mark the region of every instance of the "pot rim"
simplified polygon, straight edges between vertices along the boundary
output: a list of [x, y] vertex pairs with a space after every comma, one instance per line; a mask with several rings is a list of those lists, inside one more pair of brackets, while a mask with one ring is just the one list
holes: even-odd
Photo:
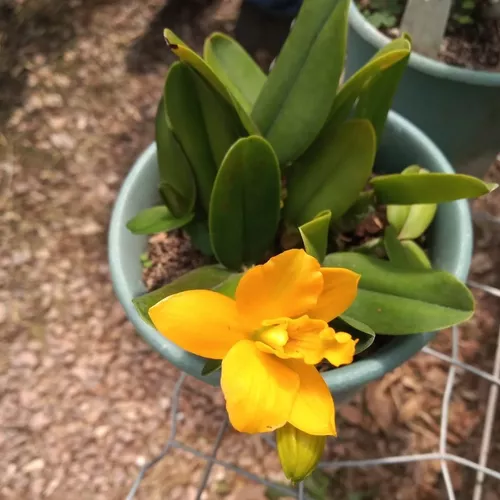
[[[212, 385], [220, 385], [220, 372], [213, 373], [205, 377], [200, 377], [205, 360], [184, 350], [164, 337], [155, 329], [144, 322], [136, 310], [132, 302], [133, 295], [125, 278], [124, 267], [120, 255], [121, 234], [125, 223], [125, 208], [128, 204], [129, 198], [145, 168], [156, 153], [156, 146], [153, 142], [140, 156], [126, 178], [120, 190], [113, 209], [108, 234], [108, 257], [113, 285], [116, 294], [129, 319], [143, 338], [159, 353], [180, 369]], [[326, 372], [321, 373], [326, 383], [336, 396], [353, 391], [383, 376], [416, 354], [434, 337], [435, 332], [419, 334], [395, 336], [388, 344], [368, 358], [358, 360], [351, 364]], [[464, 281], [468, 274], [472, 253], [472, 225], [468, 201], [462, 200], [455, 205], [460, 217], [464, 239], [456, 250], [458, 254], [456, 267], [448, 271]], [[388, 120], [394, 128], [406, 130], [420, 147], [428, 150], [443, 166], [445, 172], [454, 173], [453, 169], [436, 145], [418, 128], [400, 115], [391, 110]]]
[[[500, 72], [492, 72], [481, 70], [474, 70], [461, 68], [449, 65], [417, 53], [412, 53], [410, 57], [409, 65], [415, 69], [438, 78], [475, 85], [493, 87], [500, 86]], [[366, 20], [353, 1], [350, 6], [349, 17], [349, 23], [364, 40], [380, 49], [392, 40], [383, 34]]]

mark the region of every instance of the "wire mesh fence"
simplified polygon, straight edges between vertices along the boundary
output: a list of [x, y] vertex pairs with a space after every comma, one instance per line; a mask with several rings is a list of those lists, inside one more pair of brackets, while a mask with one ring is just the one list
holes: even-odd
[[[453, 487], [448, 464], [455, 463], [475, 471], [475, 479], [471, 500], [484, 500], [484, 483], [487, 476], [499, 481], [498, 487], [500, 491], [500, 472], [487, 466], [491, 446], [500, 382], [500, 326], [499, 324], [493, 368], [491, 373], [463, 362], [459, 359], [460, 351], [460, 327], [453, 327], [451, 334], [451, 353], [447, 354], [430, 347], [423, 347], [423, 352], [448, 364], [448, 373], [441, 408], [439, 446], [435, 452], [416, 454], [405, 454], [397, 456], [385, 456], [363, 460], [329, 461], [320, 462], [319, 468], [326, 471], [338, 470], [344, 468], [363, 468], [439, 460], [448, 500], [454, 500], [458, 497]], [[486, 406], [484, 424], [478, 458], [476, 462], [450, 452], [447, 447], [448, 429], [450, 417], [450, 406], [458, 370], [468, 372], [490, 383]], [[232, 463], [217, 459], [217, 454], [221, 446], [224, 435], [229, 425], [227, 416], [220, 426], [212, 447], [211, 453], [204, 453], [178, 440], [178, 417], [179, 401], [187, 375], [182, 373], [173, 389], [171, 412], [171, 430], [170, 435], [162, 451], [154, 458], [142, 467], [127, 496], [127, 500], [132, 500], [136, 497], [142, 481], [148, 472], [174, 449], [179, 449], [206, 462], [198, 487], [196, 500], [200, 500], [208, 484], [213, 467], [217, 465], [248, 479], [289, 497], [304, 500], [309, 498], [302, 483], [295, 488], [283, 486], [256, 475]], [[500, 298], [500, 289], [474, 281], [468, 281], [469, 288], [481, 290], [492, 297]], [[479, 213], [477, 219], [485, 218], [497, 224], [500, 220], [483, 213]], [[263, 439], [271, 446], [275, 447], [272, 435], [263, 435]]]

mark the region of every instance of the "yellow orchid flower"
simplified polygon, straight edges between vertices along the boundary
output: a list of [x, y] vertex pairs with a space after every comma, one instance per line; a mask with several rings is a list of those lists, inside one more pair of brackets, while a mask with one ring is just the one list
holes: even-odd
[[339, 268], [321, 268], [317, 260], [302, 250], [292, 249], [273, 257], [263, 265], [258, 265], [247, 271], [239, 282], [234, 299], [210, 290], [189, 290], [167, 297], [149, 309], [149, 314], [156, 328], [167, 338], [184, 349], [197, 355], [213, 359], [222, 359], [221, 385], [231, 423], [237, 431], [249, 433], [272, 432], [288, 423], [309, 434], [319, 436], [336, 435], [333, 400], [326, 384], [314, 365], [325, 358], [334, 366], [351, 363], [355, 352], [355, 342], [348, 333], [335, 332], [327, 323], [343, 313], [354, 301], [360, 276], [350, 270]]

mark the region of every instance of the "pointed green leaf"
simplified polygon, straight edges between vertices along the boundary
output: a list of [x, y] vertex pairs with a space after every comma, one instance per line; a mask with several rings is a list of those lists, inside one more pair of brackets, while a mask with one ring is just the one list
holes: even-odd
[[349, 0], [316, 0], [304, 2], [296, 21], [256, 102], [252, 113], [252, 117], [264, 136], [270, 141], [282, 165], [294, 160], [307, 149], [314, 140], [325, 123], [331, 108], [344, 64], [347, 29], [347, 17]]
[[161, 205], [142, 210], [134, 217], [127, 222], [126, 226], [132, 233], [137, 234], [145, 235], [165, 232], [180, 228], [186, 225], [193, 219], [194, 215], [193, 213], [188, 214], [180, 218], [175, 218], [166, 206]]
[[219, 266], [205, 266], [193, 270], [185, 274], [168, 284], [158, 289], [133, 299], [133, 304], [143, 320], [148, 324], [152, 325], [148, 312], [151, 307], [163, 299], [169, 296], [186, 290], [197, 289], [211, 289], [223, 282], [232, 274], [229, 271]]
[[[386, 120], [400, 81], [408, 64], [411, 48], [403, 58], [372, 77], [365, 85], [359, 96], [356, 106], [354, 116], [356, 117], [370, 120], [376, 132], [377, 138], [377, 144], [379, 144]], [[406, 39], [402, 43], [406, 42], [411, 47], [410, 43]]]
[[330, 267], [343, 267], [361, 274], [356, 300], [346, 313], [350, 317], [369, 325], [375, 331], [380, 334], [399, 335], [434, 331], [460, 323], [470, 318], [474, 310], [474, 301], [472, 295], [466, 286], [452, 275], [443, 271], [425, 270], [403, 270], [386, 261], [351, 252], [330, 254], [325, 258], [324, 265]]
[[415, 242], [411, 240], [400, 240], [401, 244], [405, 249], [408, 254], [412, 254], [415, 262], [418, 261], [420, 262], [421, 268], [425, 268], [429, 269], [433, 267], [432, 266], [430, 261], [425, 251]]
[[235, 273], [230, 276], [223, 282], [219, 285], [214, 288], [214, 290], [230, 298], [235, 298], [236, 290], [240, 281], [243, 276], [243, 273]]
[[389, 260], [396, 266], [405, 269], [430, 269], [431, 265], [423, 250], [415, 243], [411, 241], [412, 245], [403, 245], [403, 242], [399, 241], [396, 231], [392, 226], [388, 226], [385, 230], [384, 235], [384, 244]]
[[369, 240], [357, 246], [351, 247], [349, 249], [350, 252], [355, 252], [370, 255], [378, 255], [380, 249], [383, 249], [383, 239], [379, 237]]
[[204, 125], [216, 167], [219, 168], [225, 155], [234, 142], [247, 134], [235, 110], [197, 74], [193, 73], [199, 102], [203, 117]]
[[486, 183], [472, 176], [461, 174], [428, 173], [424, 174], [392, 174], [375, 177], [370, 180], [378, 202], [382, 204], [395, 205], [426, 204], [447, 202], [467, 198], [475, 198], [495, 190], [498, 185]]
[[367, 325], [345, 314], [344, 314], [339, 317], [343, 322], [359, 331], [373, 336], [375, 333], [373, 329]]
[[355, 354], [359, 354], [369, 348], [373, 343], [375, 339], [375, 332], [366, 325], [347, 316], [342, 315], [340, 318], [336, 318], [331, 324], [334, 329], [338, 332], [345, 332], [350, 334], [353, 339], [357, 339], [355, 350]]
[[220, 360], [208, 359], [205, 363], [202, 369], [201, 375], [203, 376], [207, 376], [221, 369], [222, 364], [222, 360]]
[[194, 205], [196, 198], [196, 189], [195, 182], [189, 161], [170, 127], [163, 96], [159, 103], [156, 117], [155, 136], [157, 147], [157, 158], [160, 176], [160, 190], [163, 198], [170, 211], [177, 217], [181, 217], [193, 211]]
[[221, 165], [214, 185], [209, 214], [209, 226], [212, 245], [218, 261], [230, 269], [239, 270], [244, 264], [249, 265], [259, 262], [272, 245], [279, 221], [281, 185], [278, 161], [269, 143], [257, 135], [239, 140], [231, 147]]
[[206, 220], [201, 220], [197, 218], [187, 225], [186, 225], [184, 229], [189, 236], [194, 247], [198, 250], [205, 255], [210, 257], [215, 255], [211, 245], [210, 236], [208, 228], [208, 224]]
[[250, 113], [257, 98], [266, 80], [266, 75], [247, 52], [236, 40], [225, 34], [216, 32], [212, 34], [205, 40], [204, 49], [204, 58], [213, 71], [225, 85], [246, 112]]
[[178, 138], [192, 166], [202, 207], [207, 210], [217, 169], [229, 148], [237, 139], [246, 133], [237, 115], [222, 97], [216, 92], [193, 70], [186, 63], [175, 63], [170, 69], [167, 79], [165, 91], [165, 102], [168, 115], [171, 121], [174, 132]]
[[341, 123], [348, 118], [352, 108], [362, 91], [372, 79], [383, 72], [388, 70], [401, 61], [408, 57], [411, 51], [411, 44], [407, 38], [401, 37], [391, 42], [378, 51], [373, 58], [353, 75], [343, 84], [335, 98], [328, 120], [328, 125], [330, 122]]
[[164, 34], [165, 40], [172, 51], [183, 61], [193, 68], [230, 104], [234, 107], [240, 118], [245, 128], [249, 134], [258, 134], [260, 133], [254, 122], [239, 103], [228, 90], [225, 85], [216, 74], [204, 60], [184, 43], [181, 39], [174, 34], [171, 30], [165, 29]]
[[331, 218], [331, 212], [327, 210], [316, 215], [314, 219], [299, 227], [299, 231], [307, 253], [314, 257], [321, 263], [326, 255], [328, 240], [328, 235]]
[[205, 124], [203, 111], [200, 104], [196, 84], [196, 75], [185, 63], [175, 63], [170, 67], [166, 82], [164, 99], [167, 113], [171, 121], [173, 129], [193, 169], [199, 199], [204, 209], [208, 211], [211, 193], [217, 170]]
[[287, 220], [298, 225], [308, 222], [318, 213], [325, 210], [331, 210], [332, 220], [338, 220], [354, 203], [365, 186], [371, 174], [375, 156], [375, 136], [372, 125], [366, 120], [353, 120], [345, 122], [338, 127], [333, 127], [329, 136], [323, 136], [324, 140], [315, 142], [314, 146], [298, 161], [290, 171], [287, 181], [287, 197], [285, 201], [284, 213]]

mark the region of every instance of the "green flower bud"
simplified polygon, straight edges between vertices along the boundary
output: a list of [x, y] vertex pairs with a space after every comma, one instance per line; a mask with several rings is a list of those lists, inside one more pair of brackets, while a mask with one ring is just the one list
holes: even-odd
[[313, 472], [322, 455], [326, 440], [326, 436], [314, 436], [306, 433], [287, 423], [287, 424], [276, 431], [276, 436], [277, 448], [281, 464], [286, 477], [294, 483], [304, 480], [307, 476]]

